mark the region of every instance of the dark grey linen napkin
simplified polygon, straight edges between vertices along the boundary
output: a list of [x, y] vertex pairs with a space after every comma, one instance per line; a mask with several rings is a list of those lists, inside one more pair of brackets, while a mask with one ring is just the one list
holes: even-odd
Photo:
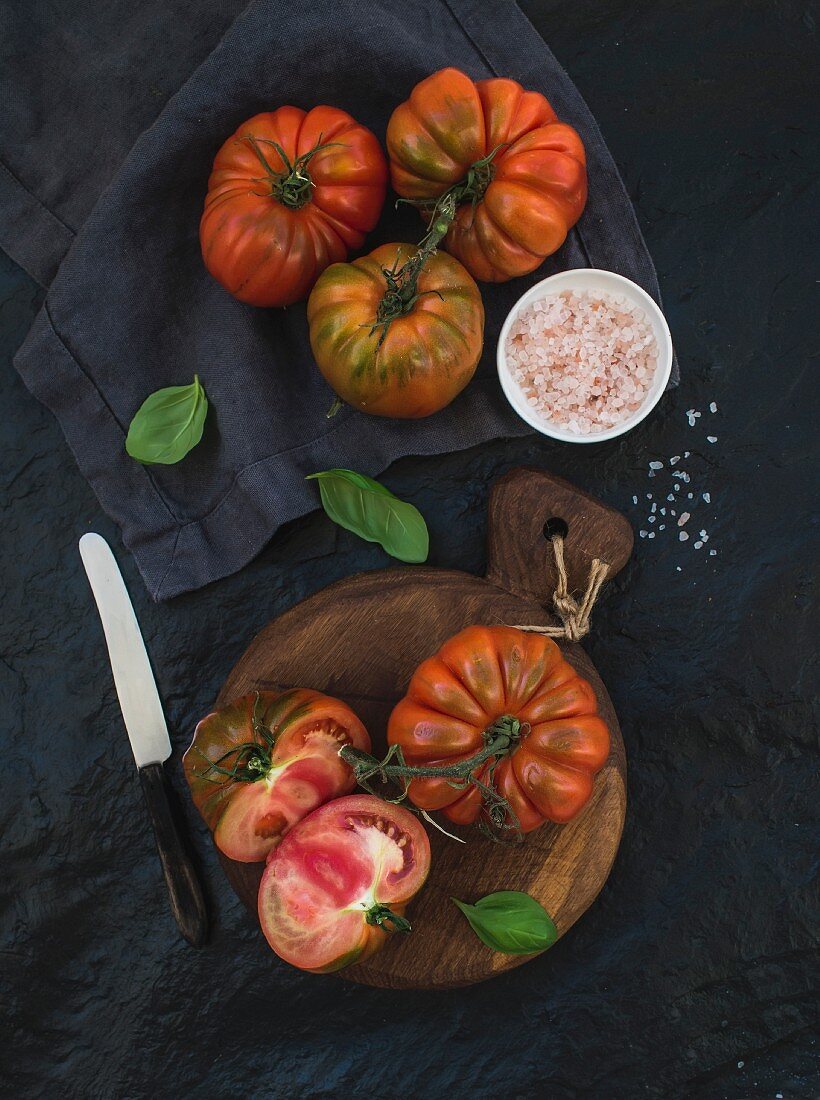
[[[365, 4], [351, 0], [319, 0], [307, 6], [255, 0], [140, 138], [78, 233], [52, 284], [40, 314], [15, 361], [27, 385], [57, 416], [78, 462], [107, 512], [116, 520], [154, 599], [169, 598], [236, 571], [256, 555], [281, 524], [317, 507], [315, 488], [304, 475], [335, 465], [375, 475], [401, 455], [442, 453], [531, 430], [506, 406], [495, 375], [495, 343], [505, 315], [526, 286], [565, 267], [594, 266], [619, 271], [659, 298], [656, 275], [614, 163], [583, 99], [513, 0], [382, 0]], [[479, 78], [504, 74], [546, 94], [559, 116], [579, 129], [587, 148], [590, 192], [587, 210], [561, 251], [528, 278], [482, 289], [487, 315], [485, 351], [474, 382], [450, 407], [424, 421], [387, 421], [344, 408], [331, 421], [324, 416], [332, 397], [310, 356], [304, 303], [280, 311], [255, 309], [234, 300], [206, 273], [198, 250], [198, 224], [211, 162], [219, 146], [244, 118], [289, 102], [304, 107], [327, 102], [348, 110], [382, 139], [390, 113], [422, 77], [449, 64]], [[212, 402], [203, 442], [176, 467], [143, 467], [125, 455], [124, 441], [130, 419], [147, 394], [165, 385], [188, 383], [197, 372]], [[389, 202], [366, 248], [388, 241], [417, 240], [423, 227], [416, 212]]]

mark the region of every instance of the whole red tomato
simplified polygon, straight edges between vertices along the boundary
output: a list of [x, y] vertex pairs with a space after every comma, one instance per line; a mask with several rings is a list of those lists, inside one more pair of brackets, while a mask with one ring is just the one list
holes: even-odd
[[390, 417], [413, 418], [425, 417], [449, 404], [472, 378], [482, 351], [484, 310], [477, 284], [459, 262], [444, 253], [415, 248], [405, 244], [387, 244], [354, 261], [329, 267], [317, 282], [309, 298], [307, 310], [312, 351], [321, 372], [340, 398], [364, 412]]
[[587, 183], [584, 146], [575, 130], [559, 121], [548, 101], [539, 93], [525, 90], [513, 80], [497, 78], [475, 82], [458, 70], [449, 67], [422, 80], [391, 116], [386, 135], [394, 190], [429, 211], [448, 191], [455, 197], [457, 209], [445, 244], [477, 280], [499, 282], [531, 272], [562, 245], [570, 228], [578, 221], [586, 201]]
[[[510, 745], [499, 757], [486, 760], [472, 775], [503, 798], [509, 806], [508, 820], [527, 833], [546, 821], [567, 822], [581, 810], [592, 793], [594, 777], [609, 757], [610, 740], [607, 726], [598, 714], [594, 690], [563, 658], [557, 644], [549, 638], [510, 627], [471, 626], [455, 636], [415, 670], [406, 695], [393, 710], [388, 723], [388, 743], [401, 746], [407, 765], [446, 765], [472, 757], [485, 747], [489, 738], [501, 735]], [[480, 819], [484, 802], [480, 788], [472, 784], [458, 790], [447, 777], [413, 778], [408, 793], [417, 808], [442, 811], [452, 821], [465, 825]]]
[[330, 264], [345, 259], [351, 250], [361, 247], [366, 233], [375, 226], [383, 206], [387, 175], [386, 160], [374, 135], [340, 108], [319, 105], [308, 112], [285, 105], [272, 112], [258, 114], [241, 125], [216, 154], [199, 231], [206, 269], [235, 297], [254, 306], [285, 306], [306, 297], [321, 272]]
[[343, 744], [366, 750], [370, 748], [370, 738], [356, 715], [342, 702], [312, 690], [296, 689], [280, 693], [265, 691], [240, 698], [203, 718], [197, 725], [192, 743], [182, 760], [195, 804], [214, 835], [216, 846], [228, 857], [241, 862], [262, 861], [298, 821], [324, 802], [353, 790], [355, 783], [351, 768], [337, 755]]
[[430, 845], [424, 829], [412, 812], [370, 795], [354, 795], [334, 800], [318, 809], [295, 826], [269, 858], [260, 886], [258, 898], [260, 925], [270, 945], [281, 958], [299, 968], [316, 972], [333, 971], [368, 957], [385, 944], [391, 931], [410, 932], [410, 924], [403, 916], [407, 904], [423, 885], [430, 868]]

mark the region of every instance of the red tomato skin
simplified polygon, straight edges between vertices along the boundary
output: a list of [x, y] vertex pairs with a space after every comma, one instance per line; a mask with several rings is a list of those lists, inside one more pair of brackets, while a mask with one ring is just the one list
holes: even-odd
[[[183, 766], [195, 805], [212, 832], [218, 848], [228, 857], [241, 862], [262, 862], [293, 825], [322, 803], [352, 790], [356, 783], [351, 769], [338, 755], [338, 749], [345, 743], [369, 752], [371, 739], [353, 711], [343, 702], [309, 689], [295, 689], [284, 692], [260, 692], [242, 697], [204, 717], [197, 725], [191, 745], [183, 757]], [[241, 745], [256, 741], [253, 725], [255, 711], [275, 739], [271, 755], [272, 774], [252, 782], [233, 781], [209, 768]], [[229, 767], [234, 757], [227, 757], [222, 766]]]
[[403, 265], [417, 251], [409, 244], [387, 244], [351, 262], [331, 266], [320, 276], [309, 298], [307, 311], [312, 352], [324, 377], [343, 401], [368, 414], [406, 419], [423, 418], [445, 407], [465, 388], [475, 373], [483, 348], [484, 312], [480, 292], [472, 277], [459, 262], [441, 251], [427, 259], [418, 281], [419, 297], [410, 312], [391, 321], [382, 341], [380, 329], [373, 330], [379, 305], [387, 288], [382, 269]]
[[388, 125], [387, 142], [393, 187], [401, 197], [432, 204], [450, 187], [464, 180], [472, 165], [496, 151], [492, 161], [492, 179], [477, 204], [466, 201], [461, 205], [444, 243], [478, 281], [499, 282], [530, 273], [559, 248], [583, 211], [587, 196], [586, 158], [582, 140], [573, 128], [559, 121], [548, 101], [538, 92], [526, 91], [512, 79], [496, 78], [474, 82], [459, 70], [448, 68], [433, 74], [416, 85], [409, 99], [395, 110]]
[[[200, 241], [204, 263], [212, 276], [236, 298], [253, 306], [284, 307], [306, 297], [321, 272], [330, 264], [344, 260], [352, 250], [359, 249], [381, 214], [386, 188], [388, 166], [376, 137], [343, 110], [321, 105], [308, 112], [286, 105], [272, 112], [261, 113], [243, 123], [218, 151], [208, 183], [208, 191], [200, 224]], [[272, 142], [279, 143], [290, 161], [309, 152], [320, 142], [327, 145], [305, 167], [313, 182], [309, 200], [296, 209], [285, 205], [272, 194], [267, 172], [249, 140], [253, 136], [275, 175], [285, 171], [284, 163]]]
[[[553, 639], [513, 628], [472, 626], [447, 641], [435, 655], [422, 663], [413, 675], [404, 698], [395, 706], [388, 723], [388, 743], [400, 745], [408, 764], [449, 764], [469, 758], [482, 748], [484, 731], [502, 716], [511, 715], [525, 724], [520, 742], [495, 766], [495, 788], [507, 799], [523, 833], [530, 832], [548, 820], [563, 824], [578, 814], [591, 796], [594, 777], [607, 761], [610, 750], [609, 730], [598, 713], [594, 690], [564, 659]], [[438, 810], [457, 824], [473, 824], [483, 812], [478, 788], [454, 789], [436, 777], [412, 780], [409, 790], [410, 800], [422, 810]], [[485, 763], [476, 774], [483, 783], [489, 782], [489, 767]]]
[[385, 945], [393, 933], [366, 921], [361, 898], [388, 906], [392, 913], [400, 917], [429, 874], [430, 848], [428, 837], [417, 817], [405, 808], [389, 804], [373, 796], [364, 794], [342, 797], [326, 804], [304, 818], [269, 856], [259, 889], [259, 916], [261, 928], [274, 952], [285, 961], [308, 972], [327, 973], [364, 960]]

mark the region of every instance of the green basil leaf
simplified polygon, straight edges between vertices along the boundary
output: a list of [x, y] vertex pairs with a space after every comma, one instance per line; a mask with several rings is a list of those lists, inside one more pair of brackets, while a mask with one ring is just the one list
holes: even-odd
[[377, 481], [353, 471], [344, 469], [333, 469], [309, 475], [308, 479], [318, 479], [322, 505], [325, 511], [334, 522], [364, 539], [381, 545], [388, 554], [399, 560], [410, 563], [425, 562], [429, 552], [429, 535], [424, 518], [414, 506], [398, 498]]
[[479, 939], [493, 950], [507, 954], [532, 954], [549, 948], [557, 940], [557, 929], [544, 908], [528, 894], [516, 891], [500, 891], [482, 898], [473, 905], [451, 898], [466, 917]]
[[141, 406], [131, 422], [125, 444], [127, 453], [139, 462], [147, 464], [173, 464], [179, 461], [201, 441], [208, 407], [207, 396], [196, 375], [190, 385], [164, 388], [152, 393]]

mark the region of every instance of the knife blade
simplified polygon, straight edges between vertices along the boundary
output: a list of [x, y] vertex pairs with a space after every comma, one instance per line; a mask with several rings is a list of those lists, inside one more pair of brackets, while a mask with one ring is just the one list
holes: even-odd
[[115, 558], [107, 542], [95, 532], [82, 535], [79, 544], [80, 554], [101, 619], [119, 703], [153, 827], [174, 916], [183, 935], [193, 946], [201, 946], [207, 934], [207, 918], [201, 887], [184, 843], [173, 807], [173, 796], [162, 766], [172, 751], [167, 725], [145, 645], [129, 595]]

